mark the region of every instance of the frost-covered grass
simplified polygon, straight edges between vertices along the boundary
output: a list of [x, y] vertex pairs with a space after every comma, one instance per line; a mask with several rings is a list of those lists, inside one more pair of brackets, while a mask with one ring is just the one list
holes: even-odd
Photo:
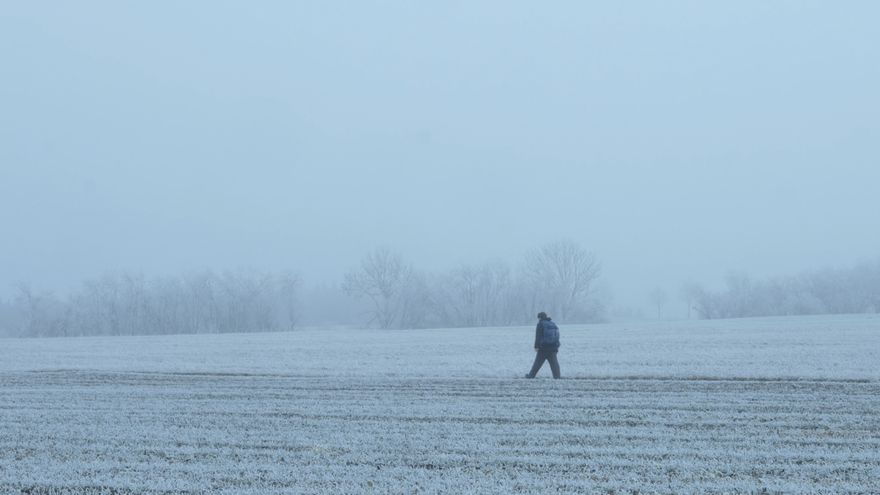
[[848, 316], [617, 325], [562, 326], [563, 347], [559, 356], [565, 380], [551, 381], [545, 368], [536, 380], [518, 379], [530, 366], [532, 328], [429, 330], [425, 331], [303, 330], [294, 333], [28, 340], [0, 339], [0, 493], [577, 493], [880, 493], [880, 317]]

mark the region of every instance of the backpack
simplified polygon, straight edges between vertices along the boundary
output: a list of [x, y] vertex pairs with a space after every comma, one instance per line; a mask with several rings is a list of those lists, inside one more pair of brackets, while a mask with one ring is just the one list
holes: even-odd
[[541, 346], [544, 347], [557, 347], [560, 345], [559, 332], [558, 326], [551, 320], [543, 320], [542, 325], [543, 333], [542, 331]]

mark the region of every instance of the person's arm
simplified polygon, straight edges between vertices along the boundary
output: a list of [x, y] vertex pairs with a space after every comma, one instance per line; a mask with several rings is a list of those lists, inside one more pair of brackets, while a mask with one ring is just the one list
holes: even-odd
[[535, 350], [539, 349], [539, 345], [542, 334], [543, 327], [540, 321], [539, 321], [536, 327], [534, 348], [537, 349]]

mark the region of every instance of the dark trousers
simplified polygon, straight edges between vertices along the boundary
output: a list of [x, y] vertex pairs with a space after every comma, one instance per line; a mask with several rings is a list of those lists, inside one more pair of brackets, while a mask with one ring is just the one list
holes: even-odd
[[557, 357], [557, 350], [538, 350], [531, 370], [527, 376], [531, 378], [535, 377], [538, 372], [543, 365], [544, 361], [549, 361], [550, 367], [554, 378], [560, 378], [560, 369]]

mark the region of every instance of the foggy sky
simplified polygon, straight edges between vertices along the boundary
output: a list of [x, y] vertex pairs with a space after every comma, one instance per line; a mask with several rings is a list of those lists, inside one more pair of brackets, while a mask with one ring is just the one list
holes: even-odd
[[516, 262], [527, 249], [568, 237], [596, 252], [617, 304], [647, 305], [649, 291], [658, 284], [673, 294], [685, 279], [714, 284], [732, 269], [760, 277], [849, 264], [880, 255], [879, 221], [880, 2], [603, 2], [149, 2], [6, 2], [0, 15], [0, 296], [19, 280], [59, 291], [112, 269], [163, 275], [203, 268], [295, 269], [310, 282], [337, 280], [371, 248], [388, 245], [422, 268], [439, 269], [497, 258]]

